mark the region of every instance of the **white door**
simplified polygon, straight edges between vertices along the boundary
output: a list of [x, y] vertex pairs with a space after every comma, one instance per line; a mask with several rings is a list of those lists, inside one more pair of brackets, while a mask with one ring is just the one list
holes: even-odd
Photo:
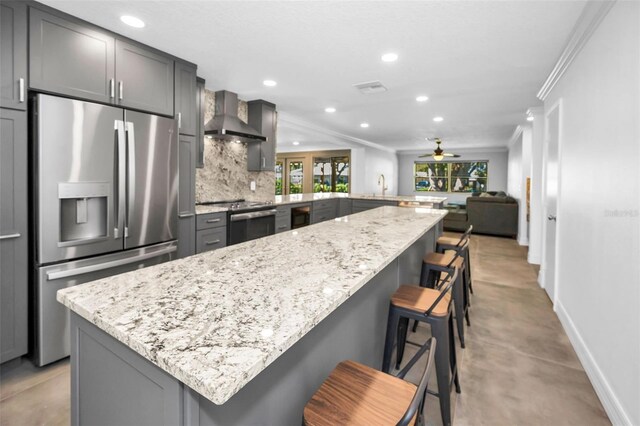
[[559, 169], [558, 160], [560, 129], [560, 104], [556, 104], [546, 115], [545, 156], [544, 155], [545, 166], [545, 178], [544, 183], [545, 195], [544, 208], [546, 224], [544, 238], [544, 253], [542, 269], [544, 270], [544, 288], [555, 305], [556, 287], [556, 223], [559, 183]]

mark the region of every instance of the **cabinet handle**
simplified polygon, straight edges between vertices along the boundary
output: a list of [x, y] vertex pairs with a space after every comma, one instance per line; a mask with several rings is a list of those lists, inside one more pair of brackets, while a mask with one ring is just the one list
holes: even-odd
[[179, 218], [187, 218], [192, 217], [195, 215], [192, 213], [185, 213], [183, 214], [178, 214]]
[[25, 82], [24, 78], [20, 78], [19, 81], [19, 102], [22, 103], [25, 101]]
[[266, 158], [264, 157], [262, 157], [262, 167], [265, 168], [266, 166]]
[[284, 225], [283, 226], [279, 226], [278, 229], [285, 229], [288, 227]]
[[179, 111], [178, 116], [178, 128], [180, 129], [182, 127], [181, 124], [181, 114]]
[[205, 244], [207, 245], [211, 245], [216, 244], [221, 242], [221, 240], [219, 239], [212, 241], [206, 241]]
[[110, 98], [115, 98], [115, 83], [113, 77], [111, 80], [110, 78], [109, 86], [110, 94]]
[[118, 85], [119, 89], [118, 88], [119, 94], [118, 96], [121, 101], [123, 98], [123, 81], [119, 81]]
[[210, 219], [206, 220], [206, 223], [214, 223], [219, 222], [222, 220], [219, 218], [215, 219]]
[[19, 233], [12, 233], [14, 234], [0, 235], [0, 240], [5, 240], [18, 238], [22, 235]]

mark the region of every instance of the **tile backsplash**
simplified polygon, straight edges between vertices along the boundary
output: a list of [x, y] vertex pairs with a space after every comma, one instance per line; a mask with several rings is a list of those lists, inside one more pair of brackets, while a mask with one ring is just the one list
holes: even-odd
[[[238, 143], [205, 138], [204, 147], [204, 167], [196, 170], [196, 202], [236, 199], [242, 198], [253, 201], [264, 201], [273, 199], [275, 192], [275, 172], [271, 171], [265, 172], [251, 172], [247, 170], [247, 143]], [[206, 109], [204, 114], [205, 124], [214, 116], [215, 93], [206, 89], [205, 94]], [[247, 123], [248, 107], [245, 101], [239, 100], [238, 115], [241, 120]], [[256, 190], [251, 192], [250, 185], [251, 181], [256, 181]]]

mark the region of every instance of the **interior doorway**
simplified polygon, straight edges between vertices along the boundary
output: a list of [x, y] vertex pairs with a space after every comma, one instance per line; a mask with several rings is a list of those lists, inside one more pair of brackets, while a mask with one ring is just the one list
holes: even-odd
[[541, 283], [555, 307], [558, 287], [557, 278], [557, 230], [558, 198], [560, 186], [559, 154], [560, 146], [561, 101], [557, 101], [545, 115], [545, 133], [543, 157], [544, 171], [543, 189], [544, 193], [544, 222], [543, 262], [541, 266]]

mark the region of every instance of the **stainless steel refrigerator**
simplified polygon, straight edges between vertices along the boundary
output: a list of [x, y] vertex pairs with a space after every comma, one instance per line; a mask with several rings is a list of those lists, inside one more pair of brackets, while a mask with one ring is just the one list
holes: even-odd
[[40, 94], [33, 98], [34, 163], [35, 231], [36, 236], [35, 257], [35, 357], [38, 365], [45, 365], [69, 355], [69, 311], [56, 301], [56, 292], [60, 289], [170, 260], [176, 257], [178, 176], [177, 165], [177, 127], [174, 119], [97, 104]]

